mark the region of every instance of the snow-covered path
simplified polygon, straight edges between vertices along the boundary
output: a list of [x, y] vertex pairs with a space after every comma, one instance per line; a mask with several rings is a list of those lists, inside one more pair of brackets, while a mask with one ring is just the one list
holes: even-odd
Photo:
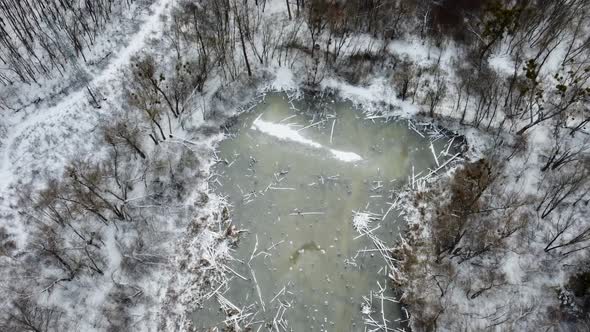
[[[88, 103], [85, 88], [82, 88], [63, 98], [57, 105], [47, 109], [39, 109], [32, 111], [35, 113], [22, 117], [16, 117], [8, 121], [7, 136], [2, 145], [2, 149], [0, 153], [0, 197], [5, 194], [8, 187], [15, 179], [13, 167], [15, 160], [20, 160], [28, 152], [25, 147], [37, 143], [31, 138], [31, 134], [35, 133], [35, 128], [48, 123], [52, 128], [56, 120], [66, 124], [69, 117], [76, 116], [86, 111], [91, 112], [95, 111]], [[147, 39], [155, 33], [161, 31], [162, 25], [160, 18], [175, 0], [157, 0], [150, 8], [150, 14], [146, 16], [137, 33], [129, 39], [128, 45], [120, 50], [104, 70], [98, 74], [89, 82], [89, 86], [96, 86], [107, 89], [104, 96], [112, 96], [119, 92], [114, 89], [112, 81], [116, 80], [119, 76], [118, 74], [130, 63], [131, 57], [140, 51], [145, 45]]]

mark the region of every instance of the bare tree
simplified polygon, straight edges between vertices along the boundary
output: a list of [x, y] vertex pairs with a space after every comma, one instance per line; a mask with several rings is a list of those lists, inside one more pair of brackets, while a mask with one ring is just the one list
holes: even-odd
[[242, 51], [247, 70], [248, 74], [248, 76], [252, 77], [252, 72], [248, 58], [245, 41], [244, 40], [244, 35], [245, 33], [244, 28], [242, 24], [242, 14], [239, 10], [236, 1], [234, 0], [234, 6], [235, 18], [237, 23], [240, 40], [242, 48]]
[[396, 66], [393, 76], [393, 82], [396, 87], [397, 93], [397, 97], [402, 99], [403, 102], [407, 99], [410, 87], [411, 82], [415, 79], [416, 73], [416, 66], [411, 60], [408, 56], [405, 56]]
[[127, 121], [120, 121], [111, 126], [106, 126], [103, 130], [106, 143], [112, 146], [115, 154], [114, 156], [115, 160], [119, 158], [117, 146], [123, 144], [129, 147], [143, 159], [147, 159], [146, 155], [141, 147], [140, 137], [139, 135], [141, 131], [137, 126], [130, 127], [132, 124]]
[[547, 98], [544, 97], [545, 90], [541, 88], [537, 78], [540, 68], [532, 59], [527, 64], [527, 77], [531, 81], [530, 96], [527, 107], [530, 111], [529, 123], [516, 132], [519, 136], [528, 130], [538, 124], [550, 119], [576, 111], [578, 107], [582, 107], [589, 100], [590, 94], [590, 88], [588, 84], [590, 77], [590, 67], [583, 63], [573, 63], [567, 67], [561, 69], [563, 72], [567, 68], [567, 73], [563, 74], [558, 72], [554, 76], [556, 83], [554, 88], [548, 92]]
[[53, 307], [46, 307], [40, 306], [30, 299], [24, 298], [19, 298], [12, 302], [6, 310], [0, 317], [0, 327], [3, 331], [12, 332], [22, 331], [43, 332], [56, 331], [65, 326], [60, 326], [60, 320], [64, 313]]
[[86, 50], [92, 48], [98, 37], [104, 30], [115, 10], [122, 11], [128, 9], [128, 4], [111, 0], [81, 1], [62, 1], [44, 0], [40, 1], [26, 0], [19, 1], [1, 0], [0, 5], [0, 17], [2, 21], [0, 28], [0, 59], [8, 67], [0, 69], [0, 82], [8, 84], [16, 79], [26, 83], [37, 82], [39, 77], [53, 77], [55, 70], [62, 76], [68, 64], [72, 62], [72, 58], [80, 57], [86, 62]]
[[590, 248], [590, 226], [586, 225], [580, 218], [576, 216], [574, 208], [571, 208], [561, 212], [557, 218], [557, 220], [552, 223], [552, 231], [548, 234], [549, 239], [544, 251], [548, 253], [558, 249], [561, 251], [561, 256], [566, 256], [575, 252], [589, 248]]
[[311, 58], [314, 59], [316, 52], [319, 47], [318, 40], [327, 26], [328, 22], [326, 15], [327, 10], [329, 5], [327, 1], [323, 0], [310, 0], [308, 6], [307, 25], [309, 32], [311, 44], [310, 49]]
[[553, 143], [550, 150], [544, 156], [546, 160], [545, 165], [541, 167], [541, 171], [554, 170], [558, 169], [567, 164], [588, 158], [587, 155], [590, 149], [589, 143], [590, 138], [585, 136], [581, 143], [574, 142], [561, 135], [561, 127], [560, 122], [556, 122], [553, 132]]
[[588, 184], [588, 161], [585, 159], [576, 162], [569, 167], [557, 171], [553, 171], [545, 176], [545, 181], [540, 184], [540, 189], [542, 194], [536, 207], [537, 212], [541, 212], [541, 218], [545, 218], [553, 211], [565, 203], [574, 205], [583, 200], [590, 191]]
[[434, 73], [433, 79], [425, 82], [426, 88], [426, 93], [425, 100], [429, 108], [429, 113], [430, 117], [434, 117], [436, 108], [446, 95], [447, 88], [446, 87], [446, 79], [444, 78], [442, 70], [437, 67], [433, 69]]

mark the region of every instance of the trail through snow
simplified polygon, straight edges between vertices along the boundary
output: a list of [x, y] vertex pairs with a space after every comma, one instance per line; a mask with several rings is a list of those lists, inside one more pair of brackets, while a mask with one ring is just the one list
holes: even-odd
[[[88, 104], [85, 88], [82, 88], [63, 98], [57, 105], [47, 109], [38, 109], [26, 118], [14, 119], [7, 129], [7, 136], [2, 145], [0, 172], [0, 195], [5, 192], [14, 179], [14, 174], [11, 168], [14, 158], [26, 152], [19, 148], [26, 140], [26, 134], [31, 132], [37, 126], [55, 119], [69, 116], [69, 112], [76, 106], [78, 111], [84, 111]], [[161, 28], [160, 17], [174, 0], [160, 0], [151, 5], [151, 13], [145, 19], [138, 31], [129, 41], [128, 45], [121, 49], [105, 69], [94, 77], [88, 85], [93, 86], [100, 86], [109, 90], [113, 90], [113, 86], [109, 86], [108, 81], [116, 79], [121, 71], [130, 61], [132, 56], [139, 52], [144, 46], [147, 38]], [[113, 91], [109, 91], [106, 95], [114, 96]]]

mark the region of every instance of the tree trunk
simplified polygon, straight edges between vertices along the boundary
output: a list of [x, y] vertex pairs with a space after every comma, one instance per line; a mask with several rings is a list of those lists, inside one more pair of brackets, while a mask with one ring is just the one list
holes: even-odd
[[251, 69], [247, 55], [247, 52], [244, 39], [243, 32], [243, 31], [240, 18], [239, 13], [237, 13], [237, 7], [236, 10], [236, 16], [238, 27], [242, 49], [243, 54], [245, 61], [247, 69], [248, 75], [250, 77], [252, 76], [252, 72]]

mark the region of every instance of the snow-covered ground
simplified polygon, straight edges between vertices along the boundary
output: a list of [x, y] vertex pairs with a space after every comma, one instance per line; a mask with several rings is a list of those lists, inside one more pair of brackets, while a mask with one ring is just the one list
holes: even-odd
[[[16, 244], [17, 251], [26, 252], [29, 245], [30, 225], [18, 211], [19, 201], [22, 189], [30, 185], [34, 188], [43, 188], [48, 178], [60, 177], [68, 163], [74, 159], [97, 163], [104, 157], [104, 150], [96, 145], [100, 138], [99, 127], [120, 112], [120, 103], [124, 95], [125, 75], [133, 58], [146, 50], [151, 42], [160, 38], [165, 30], [163, 20], [169, 13], [175, 1], [160, 0], [145, 8], [134, 6], [133, 13], [139, 16], [131, 18], [140, 25], [127, 27], [129, 35], [117, 45], [111, 45], [107, 42], [99, 46], [107, 48], [96, 54], [110, 52], [105, 65], [91, 71], [92, 78], [84, 86], [69, 92], [65, 96], [53, 98], [49, 101], [27, 106], [17, 112], [7, 112], [2, 115], [2, 138], [0, 148], [0, 214], [2, 218], [2, 228]], [[58, 285], [56, 290], [34, 290], [33, 297], [43, 304], [55, 304], [67, 313], [67, 328], [73, 330], [104, 329], [100, 311], [106, 303], [105, 298], [115, 284], [111, 279], [117, 271], [122, 259], [116, 238], [120, 236], [114, 228], [108, 226], [104, 230], [103, 239], [109, 259], [104, 272], [106, 280], [93, 280], [91, 276], [85, 277], [74, 285]], [[153, 288], [151, 293], [155, 294], [167, 284], [165, 278], [146, 282], [142, 287]], [[92, 104], [86, 86], [92, 87], [100, 99], [101, 108], [97, 108]], [[24, 101], [46, 92], [43, 88], [36, 90], [31, 87], [32, 95], [24, 94], [20, 96]], [[3, 275], [3, 288], [13, 288], [14, 279]], [[16, 272], [7, 268], [3, 273], [10, 274]], [[76, 288], [95, 284], [84, 290]], [[40, 278], [45, 271], [39, 270]], [[3, 305], [10, 306], [10, 300]], [[45, 82], [51, 87], [53, 82]]]
[[[518, 232], [497, 242], [484, 237], [481, 242], [492, 241], [494, 250], [464, 263], [455, 258], [433, 259], [432, 254], [438, 209], [447, 206], [452, 195], [453, 176], [462, 171], [454, 169], [414, 191], [408, 189], [403, 200], [409, 231], [398, 245], [408, 265], [393, 276], [412, 315], [412, 326], [418, 330], [429, 328], [422, 318], [435, 317], [435, 328], [447, 330], [515, 329], [522, 330], [559, 326], [560, 295], [570, 276], [588, 259], [586, 249], [562, 256], [563, 252], [547, 250], [547, 244], [566, 221], [575, 220], [564, 233], [567, 240], [587, 228], [587, 182], [581, 189], [580, 204], [565, 200], [575, 208], [540, 218], [537, 200], [555, 185], [551, 178], [574, 171], [567, 166], [556, 172], [542, 171], [553, 144], [554, 124], [544, 121], [520, 136], [513, 133], [532, 119], [512, 119], [502, 108], [481, 118], [476, 103], [465, 99], [456, 69], [464, 54], [452, 42], [440, 45], [413, 36], [385, 41], [364, 33], [354, 34], [341, 52], [341, 58], [352, 57], [361, 48], [366, 54], [386, 57], [381, 69], [400, 59], [411, 59], [416, 80], [409, 84], [414, 96], [400, 97], [399, 78], [390, 70], [369, 70], [353, 83], [334, 71], [324, 68], [321, 81], [310, 74], [315, 63], [301, 45], [259, 63], [257, 51], [269, 35], [255, 34], [247, 52], [255, 75], [248, 78], [245, 73], [239, 38], [235, 38], [231, 62], [240, 69], [237, 74], [218, 68], [212, 70], [201, 92], [193, 91], [185, 102], [190, 112], [177, 122], [168, 115], [161, 143], [154, 145], [145, 133], [156, 132], [152, 123], [130, 109], [127, 92], [135, 87], [130, 69], [137, 59], [149, 54], [172, 73], [174, 53], [171, 17], [178, 0], [157, 0], [145, 8], [138, 4], [132, 8], [132, 23], [104, 33], [120, 33], [93, 52], [98, 60], [109, 54], [99, 66], [84, 69], [91, 78], [81, 86], [76, 85], [77, 75], [21, 90], [23, 96], [11, 98], [11, 107], [20, 110], [0, 113], [0, 241], [15, 243], [10, 255], [0, 257], [2, 269], [0, 285], [7, 295], [3, 308], [7, 313], [15, 300], [30, 299], [45, 308], [57, 308], [56, 319], [51, 328], [59, 330], [106, 330], [124, 326], [132, 330], [190, 330], [192, 311], [213, 288], [221, 287], [231, 254], [230, 247], [235, 238], [224, 199], [209, 192], [206, 180], [215, 161], [214, 146], [224, 136], [219, 128], [264, 91], [286, 91], [295, 98], [307, 85], [324, 92], [333, 92], [354, 103], [373, 118], [401, 117], [424, 123], [433, 121], [464, 136], [470, 148], [461, 156], [473, 164], [482, 158], [493, 164], [495, 180], [482, 197], [482, 209], [503, 210], [474, 219], [480, 228], [501, 228], [496, 222], [508, 214], [497, 205], [511, 201], [510, 218], [527, 223]], [[94, 165], [107, 165], [113, 155], [104, 141], [103, 129], [124, 119], [143, 134], [139, 144], [147, 155], [145, 162], [133, 153], [124, 164], [133, 184], [122, 204], [140, 219], [106, 224], [79, 224], [87, 234], [96, 234], [105, 257], [99, 273], [82, 273], [71, 281], [56, 281], [59, 271], [29, 257], [37, 240], [37, 214], [21, 205], [41, 189], [52, 189], [48, 179], [69, 178], [63, 173], [74, 160]], [[303, 45], [309, 44], [308, 27], [303, 19], [288, 20], [285, 1], [271, 0], [256, 18], [274, 28], [271, 33], [290, 31], [289, 37]], [[517, 66], [506, 45], [499, 45], [487, 61], [500, 79], [510, 77]], [[302, 137], [288, 127], [257, 120], [254, 127], [284, 140], [293, 140], [319, 150], [325, 147]], [[568, 46], [564, 41], [546, 60], [541, 75], [548, 85], [556, 83], [550, 74], [558, 71]], [[562, 150], [588, 152], [585, 132], [563, 136]], [[349, 152], [330, 150], [334, 157], [353, 162], [363, 157]], [[447, 93], [434, 103], [431, 89], [441, 83]], [[87, 86], [98, 96], [100, 108], [91, 101]], [[52, 93], [64, 87], [77, 87], [60, 94]], [[2, 90], [2, 95], [15, 94], [13, 87]], [[191, 55], [199, 46], [184, 46]], [[21, 283], [15, 281], [15, 274], [26, 280]], [[83, 247], [95, 245], [93, 237]], [[350, 220], [362, 226], [365, 220]], [[75, 238], [76, 229], [66, 231]], [[72, 240], [70, 249], [81, 243]], [[330, 37], [321, 36], [318, 44]], [[33, 270], [34, 263], [43, 268]]]
[[[26, 165], [29, 172], [42, 170], [35, 166], [35, 159], [22, 160], [32, 155], [39, 154], [58, 163], [54, 167], [59, 170], [63, 169], [63, 164], [59, 165], [59, 159], [68, 160], [68, 154], [63, 150], [75, 145], [69, 156], [86, 151], [78, 144], [87, 140], [83, 137], [89, 132], [96, 127], [99, 113], [110, 110], [99, 110], [92, 107], [85, 87], [71, 93], [57, 101], [54, 106], [43, 108], [38, 107], [31, 110], [17, 113], [12, 113], [4, 119], [7, 133], [2, 141], [3, 145], [0, 172], [0, 192], [5, 192], [13, 181], [26, 177], [19, 173], [19, 165]], [[117, 103], [122, 96], [123, 74], [131, 62], [132, 57], [137, 55], [146, 45], [150, 38], [158, 38], [162, 33], [161, 15], [166, 15], [166, 10], [170, 9], [172, 0], [162, 0], [154, 3], [140, 20], [141, 24], [137, 32], [131, 35], [126, 45], [110, 56], [107, 66], [99, 71], [93, 73], [92, 80], [86, 85], [98, 87], [106, 103]], [[67, 139], [79, 132], [80, 137], [71, 138], [77, 144], [68, 144], [60, 140], [64, 135]]]

